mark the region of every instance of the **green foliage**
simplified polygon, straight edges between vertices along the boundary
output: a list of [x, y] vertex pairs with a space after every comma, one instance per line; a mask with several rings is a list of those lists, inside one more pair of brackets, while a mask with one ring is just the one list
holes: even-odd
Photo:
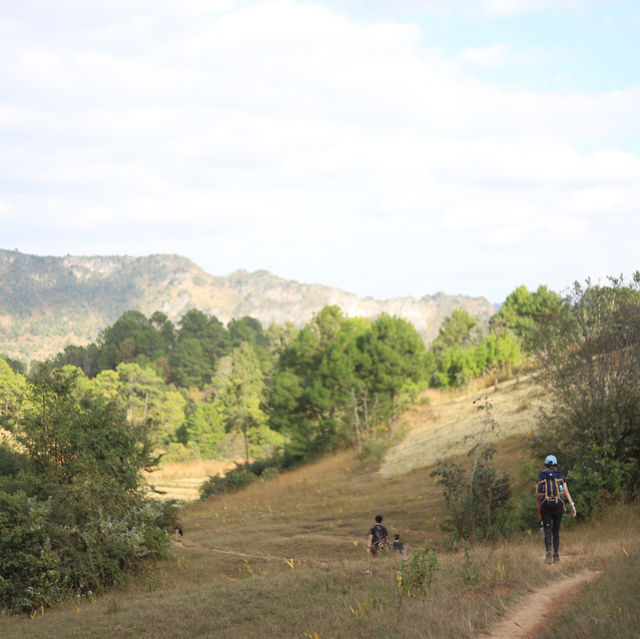
[[[242, 342], [239, 347], [234, 348], [230, 357], [230, 365], [227, 372], [219, 374], [217, 380], [218, 394], [213, 405], [221, 416], [226, 425], [227, 431], [239, 433], [243, 438], [245, 450], [245, 460], [248, 465], [251, 454], [251, 447], [259, 450], [261, 438], [269, 440], [268, 429], [266, 425], [267, 417], [262, 408], [263, 399], [265, 391], [265, 384], [258, 358], [253, 347], [247, 342]], [[276, 441], [277, 437], [275, 433], [270, 441]]]
[[461, 576], [462, 580], [465, 585], [477, 585], [480, 581], [480, 574], [478, 569], [470, 557], [468, 544], [464, 543], [463, 547], [465, 558], [461, 570]]
[[399, 586], [402, 594], [408, 596], [414, 596], [419, 593], [423, 594], [427, 592], [431, 586], [435, 575], [440, 569], [439, 563], [433, 545], [431, 541], [427, 541], [425, 545], [421, 550], [413, 552], [411, 559], [401, 561], [401, 563], [398, 575]]
[[229, 322], [227, 326], [229, 334], [229, 340], [232, 347], [238, 347], [243, 343], [245, 343], [262, 348], [267, 348], [269, 341], [263, 330], [261, 323], [256, 318], [246, 317], [239, 319], [234, 319]]
[[576, 283], [563, 301], [562, 312], [545, 332], [544, 380], [551, 386], [553, 403], [543, 416], [541, 431], [537, 435], [536, 452], [541, 455], [553, 450], [570, 480], [571, 490], [575, 500], [580, 500], [579, 515], [587, 517], [596, 512], [602, 499], [634, 498], [640, 491], [640, 471], [637, 461], [640, 456], [640, 305], [640, 271], [627, 286], [622, 279], [610, 278], [607, 286], [594, 285], [588, 281], [584, 287]]
[[7, 363], [14, 373], [26, 374], [27, 368], [24, 362], [11, 358], [5, 354], [0, 353], [0, 359]]
[[214, 373], [217, 360], [229, 352], [230, 343], [228, 331], [216, 317], [207, 315], [195, 309], [191, 309], [181, 318], [179, 330], [177, 334], [175, 347], [171, 350], [169, 357], [172, 370], [172, 378], [178, 386], [187, 387], [194, 386], [203, 387], [210, 381]]
[[444, 319], [439, 329], [438, 337], [432, 342], [431, 347], [434, 352], [441, 352], [455, 346], [466, 348], [479, 341], [473, 330], [478, 324], [477, 320], [469, 315], [465, 310], [454, 310], [450, 316]]
[[[359, 354], [356, 369], [360, 382], [361, 395], [364, 390], [364, 399], [372, 398], [377, 401], [376, 410], [378, 417], [387, 421], [393, 433], [396, 418], [401, 408], [401, 397], [414, 389], [424, 379], [426, 350], [423, 341], [410, 323], [400, 318], [382, 314], [371, 325], [370, 329], [359, 338], [358, 343]], [[370, 408], [365, 402], [362, 413], [366, 425]]]
[[97, 342], [84, 347], [69, 345], [53, 359], [53, 364], [60, 368], [69, 364], [77, 366], [90, 378], [105, 370], [116, 370], [119, 365], [136, 363], [144, 368], [155, 367], [165, 380], [186, 388], [195, 386], [202, 387], [210, 382], [218, 359], [228, 353], [232, 344], [239, 345], [241, 341], [248, 341], [266, 350], [268, 342], [259, 323], [251, 317], [231, 322], [229, 331], [216, 317], [209, 316], [195, 309], [191, 309], [182, 318], [178, 329], [162, 312], [154, 312], [150, 319], [138, 311], [129, 310], [122, 314], [116, 322], [103, 330]]
[[119, 401], [127, 410], [128, 420], [137, 426], [146, 428], [155, 446], [164, 446], [174, 439], [178, 430], [184, 422], [187, 402], [181, 393], [165, 383], [153, 367], [143, 367], [136, 363], [120, 363], [114, 371], [103, 371], [90, 382], [96, 392], [109, 399]]
[[393, 430], [403, 399], [424, 374], [424, 344], [412, 325], [401, 319], [383, 315], [373, 322], [357, 318], [346, 318], [337, 307], [326, 307], [302, 329], [282, 352], [274, 369], [269, 388], [268, 404], [270, 424], [289, 438], [288, 449], [299, 454], [315, 454], [354, 441], [362, 455], [364, 439], [382, 425]]
[[359, 332], [361, 323], [346, 319], [337, 307], [327, 307], [319, 313], [297, 334], [292, 344], [283, 351], [276, 365], [271, 383], [268, 402], [270, 422], [273, 427], [289, 437], [288, 448], [295, 453], [310, 454], [332, 449], [349, 439], [348, 424], [345, 408], [348, 404], [351, 388], [356, 384], [355, 369], [355, 338]]
[[100, 370], [113, 369], [121, 362], [130, 363], [140, 356], [144, 356], [151, 361], [166, 353], [167, 347], [165, 340], [152, 321], [138, 311], [127, 311], [112, 325], [103, 330], [100, 338], [101, 350]]
[[144, 430], [127, 423], [126, 408], [116, 400], [94, 392], [90, 382], [73, 366], [55, 369], [40, 364], [29, 379], [19, 384], [7, 377], [0, 378], [0, 396], [10, 399], [16, 411], [0, 413], [0, 427], [8, 430], [24, 452], [18, 454], [5, 446], [0, 466], [0, 605], [6, 610], [26, 612], [49, 605], [71, 594], [86, 595], [114, 585], [124, 576], [148, 559], [164, 556], [167, 546], [167, 535], [157, 526], [164, 507], [144, 500], [139, 491], [139, 472], [152, 463]]
[[265, 459], [254, 461], [247, 465], [238, 465], [223, 476], [219, 475], [210, 477], [199, 489], [201, 499], [205, 500], [211, 497], [233, 492], [260, 480], [266, 480], [277, 477], [282, 470], [293, 468], [302, 462], [303, 458], [292, 455], [288, 453], [284, 453]]
[[199, 490], [201, 499], [208, 499], [209, 497], [237, 491], [257, 481], [260, 477], [245, 467], [238, 467], [226, 473], [224, 476], [217, 475], [212, 477], [202, 485]]
[[206, 459], [216, 459], [222, 456], [222, 444], [225, 434], [225, 428], [223, 416], [219, 410], [211, 403], [202, 403], [197, 405], [195, 409], [187, 419], [185, 424], [187, 441], [190, 443], [196, 444], [202, 457]]
[[514, 333], [519, 338], [526, 352], [536, 352], [542, 349], [544, 345], [542, 334], [548, 325], [556, 321], [561, 311], [562, 301], [558, 294], [541, 285], [536, 292], [531, 292], [524, 286], [519, 286], [508, 296], [498, 312], [490, 319], [490, 327], [496, 332], [501, 332], [506, 329]]
[[472, 439], [472, 444], [467, 454], [472, 460], [467, 479], [467, 471], [458, 464], [450, 460], [436, 460], [437, 468], [430, 474], [442, 488], [450, 518], [452, 544], [462, 540], [479, 541], [496, 538], [510, 534], [520, 523], [511, 516], [511, 489], [508, 475], [500, 473], [493, 463], [495, 446], [486, 439], [498, 428], [492, 413], [492, 405], [485, 396], [483, 403], [478, 405], [478, 409], [483, 411], [482, 428]]
[[460, 345], [453, 345], [445, 350], [435, 351], [435, 358], [431, 382], [432, 386], [439, 388], [462, 388], [472, 379], [494, 371], [515, 367], [521, 362], [521, 350], [517, 339], [510, 332], [504, 332], [500, 334], [489, 334], [477, 345], [464, 348]]
[[165, 462], [184, 462], [183, 463], [200, 460], [204, 458], [209, 459], [215, 458], [208, 456], [204, 456], [196, 442], [190, 441], [187, 446], [180, 442], [170, 442], [162, 454], [162, 461]]
[[462, 388], [471, 380], [492, 372], [505, 371], [509, 372], [522, 361], [522, 352], [533, 353], [544, 349], [544, 334], [558, 317], [561, 309], [561, 299], [557, 294], [541, 285], [535, 293], [529, 292], [524, 286], [520, 286], [508, 296], [498, 312], [489, 321], [490, 333], [465, 311], [457, 310], [441, 324], [439, 334], [430, 347], [431, 361], [427, 364], [431, 377], [431, 385], [438, 388]]

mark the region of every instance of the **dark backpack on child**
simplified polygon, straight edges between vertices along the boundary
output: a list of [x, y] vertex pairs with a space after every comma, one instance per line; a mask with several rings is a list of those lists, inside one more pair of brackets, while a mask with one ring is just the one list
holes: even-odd
[[540, 473], [537, 485], [537, 496], [539, 505], [546, 503], [550, 503], [555, 504], [560, 503], [565, 504], [564, 479], [562, 472], [557, 469], [545, 469]]

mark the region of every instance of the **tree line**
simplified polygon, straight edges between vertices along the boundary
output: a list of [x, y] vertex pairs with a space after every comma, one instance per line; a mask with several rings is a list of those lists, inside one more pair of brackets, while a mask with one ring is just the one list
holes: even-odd
[[560, 301], [543, 287], [531, 295], [521, 286], [508, 299], [490, 323], [482, 323], [459, 309], [443, 322], [436, 340], [427, 348], [410, 322], [386, 314], [372, 320], [348, 317], [336, 306], [325, 307], [300, 329], [292, 325], [264, 327], [252, 317], [231, 320], [226, 327], [219, 319], [192, 308], [176, 325], [159, 311], [148, 317], [137, 311], [127, 311], [114, 324], [104, 329], [97, 341], [86, 346], [69, 345], [50, 362], [56, 369], [74, 365], [100, 388], [127, 403], [130, 419], [150, 422], [156, 446], [172, 459], [214, 458], [225, 456], [230, 433], [241, 438], [245, 460], [286, 448], [288, 454], [302, 458], [353, 443], [361, 453], [369, 438], [382, 430], [394, 434], [397, 415], [417, 391], [428, 386], [444, 389], [462, 387], [475, 377], [517, 369], [531, 344], [537, 320], [552, 304], [547, 300]]
[[[245, 459], [268, 456], [286, 448], [287, 454], [302, 458], [353, 443], [361, 454], [370, 437], [383, 430], [394, 434], [397, 415], [420, 387], [457, 388], [486, 373], [508, 373], [519, 367], [523, 358], [535, 348], [538, 329], [560, 306], [560, 297], [541, 286], [534, 294], [521, 287], [512, 293], [489, 323], [482, 323], [459, 309], [443, 322], [436, 340], [427, 348], [410, 322], [384, 314], [373, 320], [346, 317], [338, 307], [325, 307], [300, 329], [292, 325], [264, 327], [252, 317], [231, 320], [226, 326], [218, 319], [193, 308], [175, 324], [159, 311], [148, 317], [137, 311], [126, 311], [114, 324], [105, 328], [95, 342], [85, 346], [69, 345], [47, 364], [54, 369], [73, 367], [91, 382], [96, 391], [124, 405], [131, 424], [147, 424], [152, 443], [170, 459], [182, 460], [228, 456], [230, 435], [240, 438]], [[19, 363], [5, 358], [17, 373], [27, 375]]]

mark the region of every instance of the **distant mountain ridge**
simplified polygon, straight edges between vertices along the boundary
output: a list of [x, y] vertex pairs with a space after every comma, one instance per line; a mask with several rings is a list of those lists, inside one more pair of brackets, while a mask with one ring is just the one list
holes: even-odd
[[248, 316], [258, 319], [265, 327], [272, 323], [302, 325], [325, 305], [337, 305], [349, 316], [374, 317], [382, 313], [399, 316], [411, 321], [427, 343], [435, 338], [441, 323], [454, 309], [464, 309], [476, 318], [486, 319], [496, 311], [487, 299], [440, 293], [419, 298], [403, 297], [386, 300], [364, 299], [336, 288], [282, 279], [264, 270], [249, 272], [240, 269], [227, 276], [215, 276], [208, 274], [187, 258], [175, 255], [158, 254], [142, 257], [117, 256], [65, 257], [38, 256], [0, 249], [0, 352], [22, 360], [44, 359], [57, 353], [69, 344], [83, 345], [96, 339], [102, 329], [111, 324], [127, 310], [138, 310], [148, 316], [159, 309], [175, 322], [189, 309], [196, 308], [227, 323], [232, 319]]

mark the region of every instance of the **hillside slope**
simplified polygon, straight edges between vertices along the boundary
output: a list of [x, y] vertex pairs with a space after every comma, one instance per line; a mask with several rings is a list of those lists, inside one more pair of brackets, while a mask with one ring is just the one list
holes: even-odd
[[517, 380], [513, 379], [485, 389], [443, 392], [428, 391], [428, 403], [414, 407], [403, 416], [401, 422], [406, 432], [406, 437], [388, 451], [380, 469], [381, 476], [389, 477], [434, 464], [437, 459], [465, 453], [471, 445], [464, 438], [471, 433], [479, 431], [482, 426], [482, 407], [489, 401], [493, 416], [498, 425], [496, 433], [490, 435], [493, 439], [525, 435], [535, 429], [540, 410], [548, 401], [548, 394], [532, 375]]
[[25, 360], [45, 358], [58, 352], [67, 344], [83, 345], [96, 338], [102, 328], [113, 323], [125, 310], [138, 310], [148, 316], [159, 309], [176, 323], [187, 310], [194, 308], [215, 316], [225, 323], [232, 319], [247, 316], [256, 317], [263, 325], [290, 322], [301, 326], [326, 304], [337, 305], [349, 316], [373, 317], [382, 313], [400, 316], [412, 322], [426, 341], [436, 337], [441, 321], [456, 309], [463, 309], [482, 320], [487, 318], [496, 310], [486, 299], [447, 295], [442, 293], [417, 299], [408, 297], [386, 300], [362, 299], [336, 288], [285, 280], [264, 271], [248, 272], [240, 270], [224, 277], [210, 275], [186, 258], [174, 255], [67, 257], [42, 257], [0, 249], [0, 353]]
[[[591, 609], [589, 617], [601, 633], [578, 636], [617, 636], [623, 639], [635, 637], [633, 591], [628, 595], [615, 589], [621, 572], [638, 571], [640, 511], [637, 505], [608, 512], [605, 521], [562, 528], [562, 564], [545, 567], [543, 542], [537, 530], [523, 531], [519, 539], [452, 552], [446, 550], [442, 493], [430, 477], [429, 464], [389, 478], [360, 464], [352, 453], [344, 452], [251, 486], [239, 493], [189, 505], [180, 515], [185, 537], [172, 545], [172, 558], [143, 574], [121, 591], [103, 596], [86, 596], [33, 618], [0, 618], [0, 635], [6, 639], [39, 638], [167, 639], [177, 634], [186, 639], [352, 638], [443, 639], [451, 637], [472, 639], [497, 627], [498, 620], [516, 609], [527, 594], [588, 570], [601, 570], [602, 588], [613, 593], [617, 608]], [[418, 591], [403, 597], [399, 588], [400, 558], [391, 553], [371, 559], [365, 548], [368, 529], [377, 513], [383, 513], [390, 534], [399, 533], [411, 552], [422, 548], [427, 540], [434, 540], [438, 565], [425, 595]], [[524, 441], [514, 434], [497, 439], [498, 461], [518, 481], [528, 460]], [[467, 413], [475, 393], [416, 406], [406, 417], [412, 424], [437, 406], [439, 414]], [[522, 408], [519, 392], [528, 386], [524, 382], [516, 394], [517, 385], [500, 387], [493, 394], [496, 406], [503, 390], [508, 414], [507, 397], [516, 398], [510, 409], [523, 414], [533, 410], [533, 406]], [[476, 424], [470, 415], [467, 424], [472, 431]], [[422, 451], [414, 450], [422, 465]], [[614, 630], [628, 627], [627, 633]]]

